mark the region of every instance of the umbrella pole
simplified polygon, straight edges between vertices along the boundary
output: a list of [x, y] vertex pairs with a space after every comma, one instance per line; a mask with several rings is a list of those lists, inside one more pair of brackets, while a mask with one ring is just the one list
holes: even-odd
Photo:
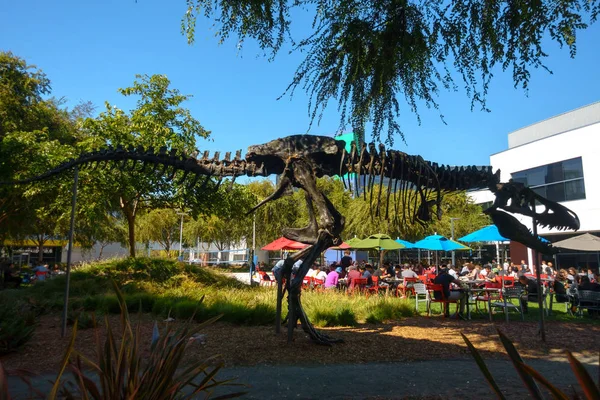
[[[543, 342], [546, 342], [545, 327], [544, 315], [543, 298], [543, 288], [541, 280], [541, 270], [539, 260], [539, 254], [537, 250], [534, 252], [535, 260], [535, 267], [537, 286], [537, 290], [538, 306], [540, 315], [539, 319], [539, 333]], [[534, 211], [532, 221], [533, 229], [532, 229], [534, 237], [536, 238], [538, 237], [537, 230], [537, 221], [535, 216], [535, 212], [536, 208], [535, 199], [531, 203], [531, 207]]]

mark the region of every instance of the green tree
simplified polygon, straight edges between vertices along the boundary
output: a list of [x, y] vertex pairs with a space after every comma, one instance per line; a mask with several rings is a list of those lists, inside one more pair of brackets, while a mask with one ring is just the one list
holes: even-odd
[[[284, 228], [306, 224], [305, 215], [307, 214], [302, 214], [305, 208], [304, 201], [304, 196], [301, 192], [289, 193], [289, 194], [276, 201], [269, 202], [255, 211], [256, 217], [256, 236], [257, 246], [261, 247], [276, 239], [281, 236]], [[256, 204], [272, 194], [275, 190], [275, 185], [271, 180], [265, 179], [252, 182], [248, 184], [248, 188], [254, 197]]]
[[152, 241], [157, 242], [163, 247], [167, 254], [170, 254], [173, 243], [179, 240], [179, 221], [181, 220], [174, 209], [155, 209], [148, 212], [140, 217], [137, 222], [137, 227], [139, 234], [139, 241], [146, 242]]
[[186, 224], [184, 229], [187, 241], [194, 244], [198, 239], [205, 243], [213, 243], [220, 252], [232, 246], [240, 244], [244, 241], [248, 242], [252, 236], [252, 216], [246, 214], [256, 202], [255, 197], [246, 185], [232, 184], [227, 179], [219, 188], [216, 194], [217, 201], [207, 204], [207, 207], [193, 211], [196, 216], [194, 220]]
[[[82, 147], [92, 148], [115, 144], [150, 147], [157, 149], [163, 146], [180, 150], [191, 154], [195, 149], [197, 137], [207, 138], [210, 133], [193, 117], [188, 109], [181, 106], [189, 97], [170, 87], [170, 82], [165, 75], [138, 75], [132, 86], [118, 91], [125, 96], [137, 96], [138, 100], [135, 108], [128, 113], [108, 103], [105, 104], [105, 110], [96, 118], [88, 118], [83, 125], [89, 137]], [[151, 171], [129, 173], [120, 169], [116, 173], [106, 170], [97, 173], [98, 184], [102, 186], [112, 206], [120, 210], [127, 222], [130, 256], [135, 256], [136, 237], [135, 232], [135, 222], [139, 211], [145, 208], [175, 207], [184, 202], [183, 189], [174, 183], [178, 178], [170, 180], [165, 176], [159, 177]]]
[[428, 233], [436, 232], [449, 238], [451, 237], [451, 218], [459, 218], [454, 223], [454, 237], [457, 238], [464, 236], [485, 226], [492, 224], [491, 220], [487, 215], [483, 214], [481, 206], [474, 204], [466, 192], [458, 192], [445, 195], [442, 202], [443, 215], [441, 220], [435, 220], [428, 229]]
[[[437, 96], [441, 89], [456, 90], [461, 80], [473, 108], [477, 106], [486, 109], [486, 97], [491, 78], [500, 70], [511, 71], [515, 85], [526, 89], [533, 69], [546, 66], [547, 49], [556, 43], [569, 48], [571, 56], [575, 56], [577, 33], [595, 22], [600, 11], [600, 0], [531, 1], [527, 0], [505, 1], [438, 0], [424, 1], [396, 0], [367, 1], [361, 0], [246, 0], [240, 1], [218, 0], [189, 0], [182, 22], [182, 31], [191, 43], [195, 38], [197, 17], [202, 15], [215, 22], [217, 36], [221, 42], [232, 37], [241, 45], [247, 38], [256, 40], [261, 49], [274, 57], [287, 40], [294, 50], [306, 56], [299, 66], [287, 91], [291, 93], [300, 86], [310, 95], [309, 112], [313, 120], [320, 115], [330, 100], [338, 100], [342, 128], [350, 124], [355, 132], [364, 135], [365, 123], [373, 122], [372, 138], [377, 141], [385, 130], [387, 142], [392, 142], [393, 134], [403, 134], [396, 119], [404, 107], [399, 101], [403, 96], [410, 111], [417, 111], [420, 104], [438, 109]], [[292, 23], [302, 14], [313, 26], [292, 29]], [[292, 32], [308, 32], [307, 37], [297, 38]]]

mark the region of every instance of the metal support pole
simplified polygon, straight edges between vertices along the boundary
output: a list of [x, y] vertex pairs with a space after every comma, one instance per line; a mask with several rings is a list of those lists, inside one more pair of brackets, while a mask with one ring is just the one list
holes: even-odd
[[[459, 219], [461, 218], [450, 218], [451, 226], [451, 240], [454, 240], [454, 221]], [[455, 252], [456, 251], [452, 250], [452, 264], [454, 267], [456, 263], [455, 258]]]
[[179, 258], [181, 259], [182, 262], [181, 256], [182, 258], [182, 252], [183, 228], [183, 221], [184, 215], [182, 212], [181, 216], [180, 231], [179, 254]]
[[[539, 259], [539, 255], [537, 250], [534, 251], [535, 263], [535, 268], [538, 296], [537, 294], [538, 302], [538, 306], [540, 314], [539, 327], [539, 333], [543, 342], [546, 342], [545, 325], [545, 321], [543, 299], [543, 288], [541, 280], [541, 271]], [[531, 204], [532, 210], [534, 211], [532, 221], [533, 227], [532, 231], [535, 238], [538, 238], [537, 229], [537, 221], [535, 217], [535, 209], [536, 211], [535, 199]]]
[[67, 261], [66, 276], [66, 280], [64, 298], [61, 333], [61, 337], [65, 337], [66, 333], [67, 325], [68, 303], [69, 298], [70, 278], [72, 254], [74, 230], [75, 215], [77, 196], [78, 174], [78, 167], [75, 167], [74, 172], [74, 178], [72, 192], [72, 204], [68, 242]]
[[253, 282], [252, 278], [254, 266], [254, 254], [256, 247], [256, 214], [254, 214], [253, 223], [252, 245], [252, 249], [250, 252], [251, 259], [249, 263], [249, 278], [250, 286], [252, 286]]

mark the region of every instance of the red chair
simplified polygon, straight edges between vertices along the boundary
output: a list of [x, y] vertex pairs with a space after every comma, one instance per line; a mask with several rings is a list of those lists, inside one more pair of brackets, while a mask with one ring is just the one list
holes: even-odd
[[352, 294], [356, 291], [359, 293], [364, 292], [366, 288], [368, 280], [367, 278], [354, 278], [353, 281], [354, 284], [351, 290], [349, 285], [349, 289], [347, 293]]
[[428, 279], [426, 275], [418, 275], [418, 277], [419, 281], [420, 281], [425, 284], [428, 283]]
[[503, 277], [504, 281], [504, 287], [514, 287], [515, 282], [515, 278], [514, 277], [510, 277], [506, 276], [508, 277]]
[[[482, 302], [484, 303], [483, 311], [488, 312], [487, 305], [489, 301], [499, 301], [501, 298], [501, 292], [490, 292], [482, 291], [478, 293], [474, 296], [476, 312], [479, 312], [479, 303]], [[495, 282], [488, 282], [484, 284], [484, 289], [501, 289], [501, 283]]]
[[379, 285], [379, 277], [375, 276], [372, 276], [372, 285], [368, 287], [366, 287], [366, 292], [365, 292], [367, 297], [372, 293], [378, 294], [380, 289], [382, 289]]
[[266, 272], [262, 271], [258, 271], [260, 277], [260, 281], [259, 285], [262, 286], [272, 286], [276, 285], [276, 281], [275, 280], [270, 278], [270, 277]]
[[[443, 289], [443, 285], [439, 284], [433, 284], [429, 283], [431, 284], [427, 284], [427, 289], [429, 293], [429, 297], [430, 299], [427, 305], [428, 316], [432, 315], [431, 314], [431, 303], [435, 302], [443, 304], [442, 309], [445, 318], [447, 311], [449, 311], [449, 305], [453, 303], [457, 304], [456, 313], [457, 315], [458, 311], [458, 300], [448, 300], [445, 296]], [[435, 292], [441, 292], [441, 298], [435, 298]]]
[[433, 273], [427, 273], [426, 276], [427, 276], [427, 280], [429, 281], [433, 281], [435, 278], [437, 276]]
[[403, 279], [403, 283], [396, 288], [396, 296], [398, 296], [399, 292], [402, 292], [402, 296], [403, 298], [407, 297], [407, 292], [413, 293], [413, 297], [415, 294], [414, 286], [413, 288], [414, 283], [420, 282], [418, 278], [412, 278], [406, 277], [404, 278]]

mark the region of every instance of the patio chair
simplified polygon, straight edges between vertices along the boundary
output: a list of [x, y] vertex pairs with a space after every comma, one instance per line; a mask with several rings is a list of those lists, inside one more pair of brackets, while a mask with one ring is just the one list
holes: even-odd
[[366, 289], [365, 293], [367, 297], [372, 293], [377, 294], [379, 293], [380, 289], [384, 289], [383, 288], [379, 286], [379, 277], [377, 276], [372, 276], [372, 285], [366, 287], [365, 289]]
[[[478, 293], [476, 288], [473, 290], [475, 293], [472, 300], [474, 300], [476, 312], [483, 313], [487, 313], [489, 312], [487, 308], [488, 303], [492, 301], [497, 301], [501, 300], [501, 296], [500, 292], [487, 292], [481, 289]], [[494, 282], [486, 282], [483, 289], [501, 289], [501, 284]], [[483, 303], [483, 308], [481, 311], [480, 308], [479, 303]]]
[[260, 281], [259, 285], [262, 286], [272, 286], [276, 285], [276, 281], [270, 277], [267, 273], [263, 271], [259, 271]]
[[415, 300], [416, 310], [418, 313], [419, 309], [419, 301], [421, 298], [425, 300], [426, 304], [426, 309], [429, 310], [429, 304], [430, 300], [429, 293], [425, 284], [423, 283], [415, 283], [413, 286], [414, 296], [415, 294]]
[[418, 278], [413, 278], [405, 277], [407, 278], [403, 278], [403, 281], [402, 285], [398, 285], [396, 288], [395, 294], [398, 298], [399, 293], [401, 293], [402, 297], [407, 297], [407, 293], [411, 293], [415, 296], [414, 285], [415, 284], [419, 282], [420, 282]]
[[368, 279], [366, 278], [354, 278], [353, 281], [354, 285], [351, 289], [349, 285], [348, 294], [352, 294], [356, 292], [360, 293], [365, 291], [367, 285]]
[[[443, 289], [443, 285], [439, 284], [427, 284], [426, 286], [429, 293], [428, 312], [428, 316], [431, 315], [431, 303], [442, 303], [442, 310], [444, 317], [449, 313], [449, 307], [451, 303], [457, 304], [456, 313], [458, 313], [458, 300], [448, 300], [445, 296]], [[440, 298], [436, 299], [435, 292], [440, 292], [441, 294]]]
[[[523, 295], [524, 291], [523, 287], [519, 286], [512, 287], [505, 287], [500, 301], [490, 303], [492, 308], [502, 308], [506, 315], [508, 321], [509, 310], [515, 310], [519, 312], [523, 321], [524, 319], [524, 315], [521, 300], [521, 296]], [[511, 301], [517, 299], [519, 303], [516, 305]]]
[[504, 287], [506, 288], [510, 287], [514, 287], [515, 281], [515, 279], [516, 278], [507, 276], [502, 278], [504, 281]]
[[583, 315], [583, 309], [587, 309], [588, 312], [593, 311], [600, 312], [600, 292], [584, 290], [579, 291], [578, 304], [578, 315], [581, 316]]

